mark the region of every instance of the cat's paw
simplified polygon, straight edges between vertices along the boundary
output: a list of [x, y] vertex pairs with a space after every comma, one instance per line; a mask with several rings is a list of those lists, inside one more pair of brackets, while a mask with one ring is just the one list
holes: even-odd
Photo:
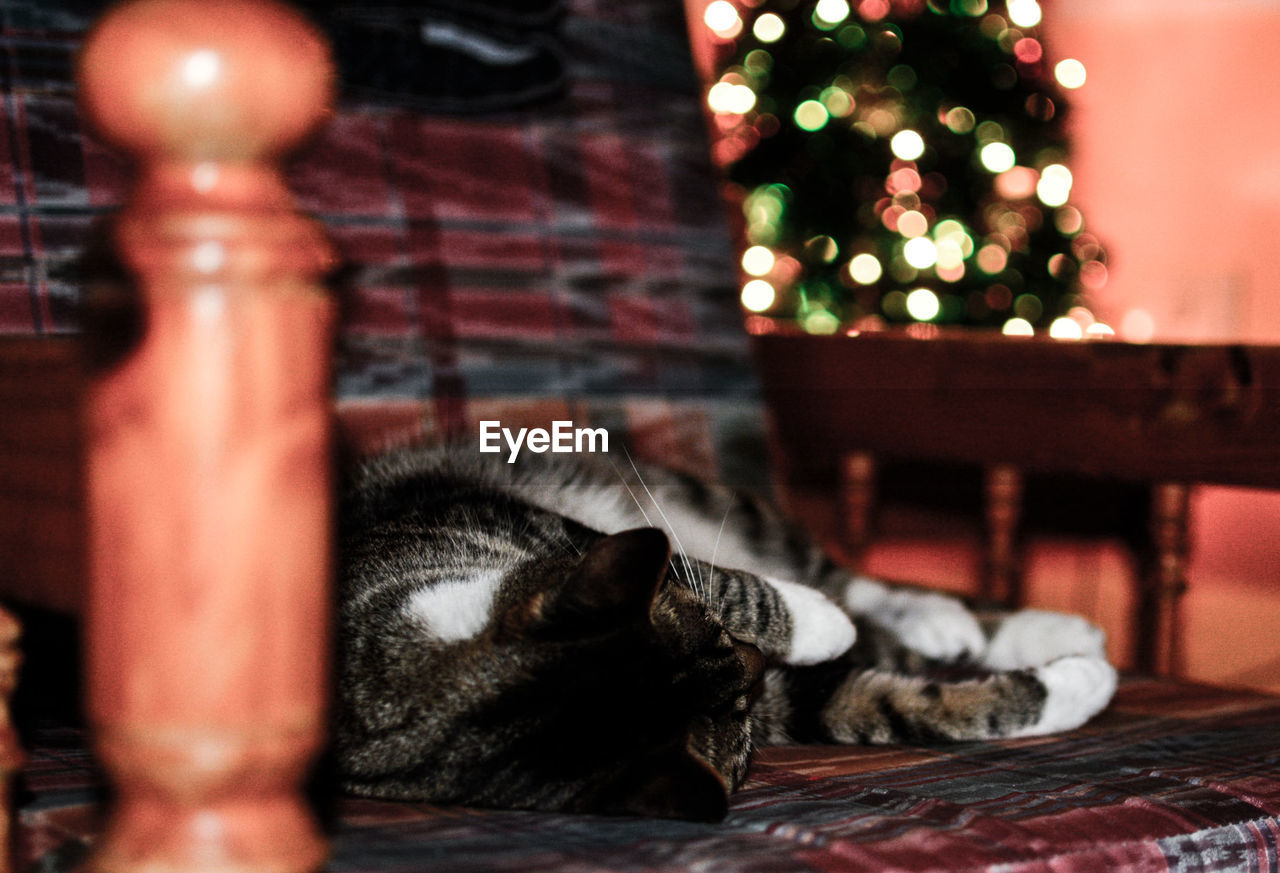
[[1012, 736], [1037, 736], [1077, 728], [1105, 708], [1114, 694], [1117, 683], [1116, 669], [1103, 658], [1088, 656], [1067, 656], [1034, 669], [1034, 674], [1044, 686], [1047, 692], [1040, 717], [1033, 723], [1013, 733]]
[[874, 580], [858, 578], [846, 587], [845, 601], [852, 612], [865, 615], [892, 633], [902, 645], [926, 657], [947, 662], [974, 661], [985, 651], [987, 640], [979, 621], [959, 600], [943, 594], [905, 589], [892, 589]]
[[788, 650], [782, 653], [783, 660], [788, 664], [800, 666], [814, 664], [830, 660], [844, 653], [855, 642], [856, 632], [852, 621], [839, 607], [818, 590], [792, 582], [770, 578], [764, 580], [777, 591], [791, 618], [791, 632]]
[[1080, 616], [1041, 610], [1027, 609], [1006, 616], [993, 635], [982, 658], [983, 665], [995, 670], [1011, 670], [1045, 665], [1065, 656], [1076, 655], [1105, 658], [1105, 631]]

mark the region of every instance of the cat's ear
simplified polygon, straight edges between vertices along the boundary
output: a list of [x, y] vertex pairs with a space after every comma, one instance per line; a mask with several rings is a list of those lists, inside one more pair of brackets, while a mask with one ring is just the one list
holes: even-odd
[[672, 753], [650, 768], [624, 803], [626, 813], [648, 817], [711, 822], [721, 821], [727, 815], [729, 791], [724, 781], [709, 764], [689, 751]]
[[560, 611], [605, 618], [635, 620], [648, 616], [658, 590], [665, 576], [671, 553], [669, 542], [664, 532], [656, 528], [638, 528], [603, 537], [586, 551], [571, 574], [557, 603]]

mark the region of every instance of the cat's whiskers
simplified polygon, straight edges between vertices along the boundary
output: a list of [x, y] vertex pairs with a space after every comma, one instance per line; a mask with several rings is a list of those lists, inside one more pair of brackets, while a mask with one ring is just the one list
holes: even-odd
[[732, 507], [730, 504], [726, 509], [720, 525], [710, 558], [708, 577], [709, 582], [708, 589], [708, 599], [709, 603], [713, 608], [716, 606], [715, 602], [713, 583], [714, 585], [715, 563], [718, 552], [719, 544]]
[[[674, 559], [668, 563], [672, 575], [677, 581], [681, 581], [705, 599], [705, 594], [701, 591], [702, 586], [695, 580], [690, 563], [682, 548], [679, 547], [679, 541], [672, 529], [671, 536], [676, 539], [677, 547], [676, 553], [685, 566], [685, 579], [681, 579], [678, 567]], [[662, 527], [654, 524], [626, 478], [617, 467], [610, 458], [610, 463], [619, 479], [626, 489], [647, 525], [654, 527]], [[661, 508], [645, 484], [628, 452], [627, 458], [654, 506], [662, 513]], [[669, 521], [666, 528], [671, 528]]]
[[690, 561], [677, 532], [659, 503], [652, 493], [629, 453], [624, 446], [624, 452], [637, 478], [653, 505], [661, 516], [667, 530], [675, 543], [676, 550], [685, 566], [690, 586], [705, 600], [708, 594], [707, 585], [702, 578], [700, 571], [695, 571], [695, 566]]

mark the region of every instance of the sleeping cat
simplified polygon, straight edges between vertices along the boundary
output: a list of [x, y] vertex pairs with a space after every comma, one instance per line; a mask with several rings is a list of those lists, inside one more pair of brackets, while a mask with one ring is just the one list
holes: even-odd
[[515, 465], [474, 450], [399, 450], [365, 462], [346, 489], [341, 516], [335, 749], [344, 787], [368, 797], [500, 807], [719, 820], [746, 770], [751, 747], [784, 743], [913, 743], [1038, 735], [1074, 728], [1104, 708], [1114, 691], [1117, 676], [1103, 655], [1103, 632], [1081, 618], [1033, 610], [980, 617], [949, 596], [887, 585], [842, 571], [772, 508], [754, 497], [671, 472], [638, 468], [627, 459], [591, 461], [525, 453]]

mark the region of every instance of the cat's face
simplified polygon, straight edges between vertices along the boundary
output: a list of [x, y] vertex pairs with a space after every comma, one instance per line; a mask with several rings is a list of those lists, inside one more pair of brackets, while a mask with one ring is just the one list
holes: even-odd
[[521, 648], [527, 685], [519, 690], [538, 711], [543, 723], [521, 740], [531, 766], [543, 771], [537, 778], [565, 781], [557, 807], [577, 811], [718, 820], [726, 813], [728, 796], [745, 772], [750, 745], [749, 698], [764, 668], [764, 658], [756, 648], [733, 640], [696, 594], [666, 578], [670, 547], [661, 531], [646, 528], [602, 538], [580, 559], [537, 568], [536, 573], [555, 582], [509, 608], [504, 619], [508, 643]]

